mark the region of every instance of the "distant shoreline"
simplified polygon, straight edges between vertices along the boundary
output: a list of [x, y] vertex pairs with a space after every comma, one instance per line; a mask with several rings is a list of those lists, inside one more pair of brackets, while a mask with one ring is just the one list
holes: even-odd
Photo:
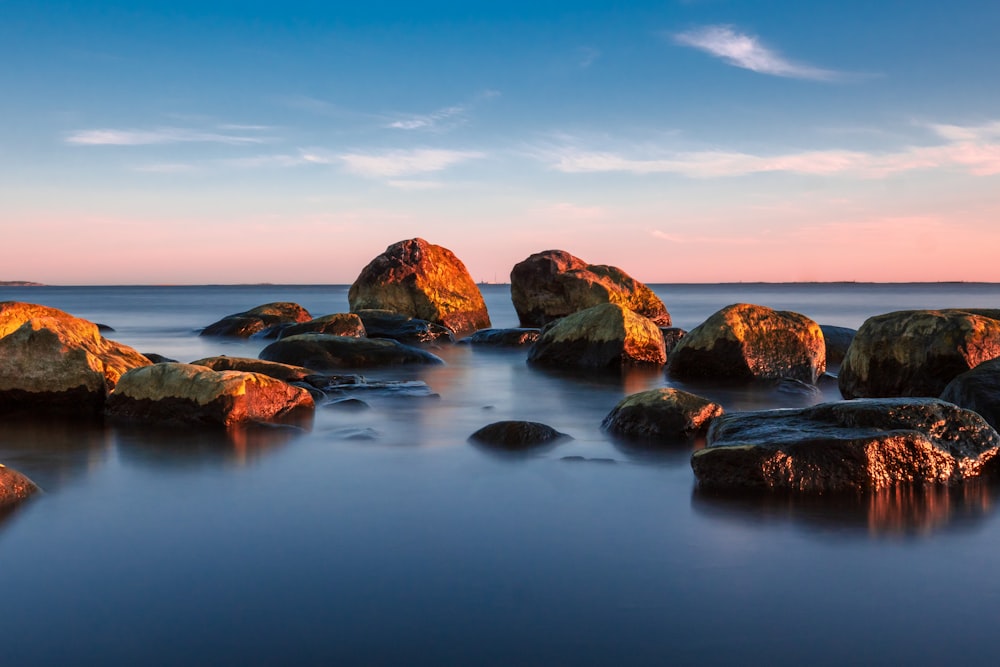
[[20, 287], [38, 287], [47, 286], [45, 284], [29, 281], [0, 281], [0, 286], [4, 286], [11, 287], [9, 286]]

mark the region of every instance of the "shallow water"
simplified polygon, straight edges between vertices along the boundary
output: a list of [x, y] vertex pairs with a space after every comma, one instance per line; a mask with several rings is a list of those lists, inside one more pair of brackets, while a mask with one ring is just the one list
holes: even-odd
[[[669, 383], [661, 372], [633, 372], [619, 378], [557, 374], [528, 368], [523, 350], [485, 350], [459, 345], [436, 348], [446, 366], [364, 372], [369, 378], [425, 381], [437, 396], [367, 397], [372, 409], [353, 413], [321, 406], [307, 432], [260, 428], [221, 434], [121, 428], [83, 422], [0, 421], [0, 461], [29, 474], [47, 493], [0, 519], [0, 588], [5, 595], [3, 664], [365, 664], [818, 664], [986, 661], [998, 655], [993, 634], [1000, 612], [1000, 588], [990, 568], [1000, 545], [996, 489], [980, 485], [932, 493], [901, 492], [854, 498], [725, 497], [698, 492], [688, 463], [692, 445], [654, 450], [611, 440], [600, 430], [600, 421], [623, 395]], [[275, 300], [296, 300], [316, 315], [347, 310], [345, 286], [248, 286], [244, 287], [0, 288], [0, 298], [44, 303], [114, 327], [113, 339], [187, 362], [211, 354], [256, 356], [263, 341], [227, 342], [197, 338], [196, 330], [227, 314]], [[867, 316], [904, 308], [996, 306], [1000, 285], [842, 285], [656, 285], [679, 327], [692, 327], [723, 305], [743, 301], [801, 312], [824, 324], [858, 327]], [[466, 442], [472, 431], [501, 418], [543, 421], [574, 438], [531, 453], [496, 452]], [[815, 398], [749, 389], [696, 387], [731, 410], [807, 404]], [[495, 327], [517, 325], [507, 287], [483, 288]]]

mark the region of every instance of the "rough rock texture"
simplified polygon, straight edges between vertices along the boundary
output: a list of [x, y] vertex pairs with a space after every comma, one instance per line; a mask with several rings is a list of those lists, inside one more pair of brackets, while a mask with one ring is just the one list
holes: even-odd
[[124, 375], [108, 398], [104, 412], [110, 417], [150, 423], [229, 426], [254, 421], [269, 421], [288, 416], [299, 411], [311, 411], [314, 407], [313, 399], [307, 391], [266, 375], [236, 371], [216, 371], [198, 365], [163, 363], [133, 370]]
[[392, 244], [365, 267], [350, 288], [348, 296], [351, 311], [356, 312], [363, 309], [383, 309], [443, 325], [460, 334], [491, 326], [490, 321], [482, 295], [463, 263], [449, 250], [418, 238]]
[[702, 487], [763, 488], [803, 491], [877, 490], [899, 484], [921, 483], [953, 485], [985, 473], [994, 474], [995, 457], [1000, 447], [1000, 436], [977, 414], [936, 399], [867, 399], [820, 404], [809, 408], [735, 413], [714, 419], [708, 431], [708, 446], [692, 455], [692, 467]]
[[218, 356], [191, 361], [191, 365], [204, 366], [216, 371], [235, 371], [259, 373], [286, 382], [300, 382], [315, 374], [314, 370], [298, 366], [250, 358]]
[[39, 491], [38, 487], [26, 476], [15, 470], [0, 464], [0, 510], [14, 506]]
[[778, 311], [759, 305], [735, 304], [726, 307], [715, 313], [681, 339], [670, 355], [669, 373], [674, 377], [693, 380], [702, 379], [730, 381], [744, 381], [787, 377], [813, 384], [826, 368], [825, 345], [820, 326], [807, 317], [794, 312]]
[[229, 315], [203, 329], [199, 335], [204, 336], [218, 336], [247, 338], [279, 325], [299, 323], [308, 321], [312, 318], [308, 311], [298, 304], [287, 302], [274, 302], [259, 306], [243, 312]]
[[917, 310], [895, 312], [868, 318], [858, 331], [841, 365], [839, 376], [839, 387], [844, 398], [907, 396], [938, 397], [953, 378], [983, 362], [1000, 356], [1000, 311], [978, 310]]
[[324, 316], [300, 323], [281, 327], [278, 336], [280, 338], [307, 333], [320, 333], [341, 336], [366, 337], [366, 331], [361, 319], [356, 313], [338, 313]]
[[664, 338], [666, 352], [669, 358], [670, 355], [682, 338], [687, 335], [687, 331], [684, 329], [676, 327], [660, 327]]
[[602, 428], [614, 434], [630, 438], [675, 440], [684, 439], [705, 431], [708, 427], [710, 420], [723, 414], [722, 406], [700, 396], [672, 388], [659, 388], [631, 395], [622, 400], [603, 420]]
[[527, 448], [570, 437], [542, 423], [523, 421], [500, 421], [488, 425], [478, 430], [471, 435], [469, 439], [483, 444], [506, 449], [518, 449]]
[[635, 280], [617, 267], [602, 265], [591, 265], [563, 250], [548, 250], [532, 255], [514, 266], [511, 272], [511, 297], [522, 327], [538, 327], [574, 313], [604, 303], [612, 303], [631, 309], [661, 326], [670, 326], [671, 319], [662, 301], [644, 284]]
[[104, 403], [107, 391], [113, 388], [123, 373], [130, 369], [149, 365], [150, 361], [132, 348], [103, 338], [93, 323], [64, 314], [60, 318], [41, 317], [25, 321], [17, 329], [0, 339], [0, 412], [39, 411], [86, 415], [99, 413]]
[[406, 344], [428, 343], [435, 342], [454, 342], [454, 332], [446, 326], [386, 310], [370, 309], [363, 309], [356, 312], [365, 327], [366, 335], [371, 338], [390, 338]]
[[420, 349], [404, 345], [392, 339], [371, 339], [315, 334], [304, 334], [280, 339], [264, 348], [259, 355], [261, 359], [311, 368], [321, 371], [344, 368], [359, 368], [408, 364], [439, 364], [443, 362], [439, 357]]
[[827, 364], [838, 364], [842, 362], [857, 332], [855, 329], [829, 325], [820, 325], [825, 340]]
[[941, 395], [941, 399], [955, 404], [962, 408], [977, 412], [994, 428], [1000, 430], [1000, 358], [982, 362], [971, 370], [957, 376], [948, 383]]
[[511, 328], [509, 329], [483, 329], [476, 332], [463, 341], [475, 345], [502, 347], [522, 347], [531, 345], [537, 341], [540, 336], [540, 328]]
[[560, 368], [620, 369], [624, 366], [661, 366], [667, 361], [663, 336], [658, 326], [650, 320], [620, 305], [605, 303], [573, 314], [564, 318], [545, 330], [529, 352], [528, 361], [534, 364]]
[[6, 336], [19, 328], [30, 319], [45, 318], [60, 320], [76, 320], [81, 319], [58, 309], [31, 303], [12, 301], [0, 302], [0, 338]]

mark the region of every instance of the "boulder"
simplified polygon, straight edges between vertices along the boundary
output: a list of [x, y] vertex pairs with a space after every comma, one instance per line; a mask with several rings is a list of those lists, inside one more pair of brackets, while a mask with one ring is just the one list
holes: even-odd
[[235, 371], [259, 373], [286, 382], [301, 382], [314, 375], [315, 371], [303, 367], [251, 358], [217, 356], [191, 361], [192, 365], [203, 366], [216, 371], [226, 371], [231, 370]]
[[0, 511], [14, 506], [39, 491], [38, 487], [26, 476], [15, 470], [0, 464]]
[[986, 361], [952, 379], [940, 394], [941, 399], [955, 404], [962, 408], [977, 412], [994, 428], [1000, 430], [1000, 358]]
[[307, 333], [320, 333], [341, 336], [366, 337], [366, 329], [360, 317], [353, 313], [338, 313], [324, 316], [300, 323], [282, 326], [276, 336], [280, 338]]
[[105, 412], [109, 417], [138, 422], [177, 425], [231, 426], [248, 422], [276, 420], [314, 409], [313, 399], [307, 391], [263, 374], [234, 371], [215, 371], [203, 366], [175, 363], [162, 363], [133, 370], [123, 375], [115, 389], [108, 397]]
[[545, 330], [529, 352], [528, 363], [560, 368], [620, 369], [626, 366], [662, 366], [666, 360], [663, 336], [658, 326], [650, 320], [621, 305], [606, 303], [567, 316]]
[[488, 425], [478, 430], [468, 438], [475, 442], [505, 449], [523, 449], [545, 444], [570, 437], [565, 434], [557, 431], [551, 427], [541, 423], [525, 421], [500, 421]]
[[824, 338], [825, 343], [827, 364], [838, 364], [842, 362], [857, 332], [855, 329], [829, 325], [820, 325]]
[[440, 364], [444, 362], [438, 357], [418, 348], [404, 345], [395, 340], [359, 338], [321, 334], [304, 334], [280, 339], [264, 348], [259, 355], [260, 359], [311, 368], [321, 371], [344, 368], [359, 368], [408, 364]]
[[511, 272], [511, 297], [522, 327], [538, 327], [587, 308], [606, 303], [616, 304], [633, 310], [661, 326], [670, 326], [670, 316], [661, 300], [646, 285], [634, 279], [617, 267], [602, 265], [591, 265], [563, 250], [548, 250], [532, 255], [514, 266]]
[[676, 327], [660, 327], [664, 338], [666, 352], [669, 357], [673, 350], [684, 336], [687, 335], [687, 331], [684, 329]]
[[18, 329], [28, 320], [42, 318], [71, 321], [80, 319], [62, 310], [37, 304], [13, 301], [0, 302], [0, 338], [4, 337]]
[[1000, 311], [976, 310], [915, 310], [889, 313], [869, 318], [858, 331], [841, 365], [839, 376], [839, 388], [844, 398], [908, 396], [938, 397], [951, 380], [981, 363], [1000, 356]]
[[131, 369], [150, 365], [150, 361], [132, 348], [103, 338], [93, 323], [64, 314], [60, 318], [41, 317], [23, 322], [17, 329], [0, 339], [0, 410], [5, 412], [36, 411], [84, 415], [99, 415], [109, 389], [113, 388], [123, 373]]
[[366, 335], [371, 338], [390, 338], [406, 344], [428, 343], [435, 342], [454, 342], [454, 332], [446, 326], [386, 310], [370, 309], [357, 310], [356, 315], [360, 318], [366, 331]]
[[602, 421], [602, 428], [613, 434], [629, 438], [667, 440], [681, 440], [704, 432], [708, 427], [710, 420], [723, 414], [722, 406], [700, 396], [672, 388], [659, 388], [627, 396]]
[[463, 263], [449, 250], [418, 238], [392, 244], [365, 267], [350, 288], [348, 296], [351, 312], [367, 309], [382, 309], [440, 324], [460, 334], [491, 326], [490, 321], [482, 295]]
[[833, 491], [879, 490], [901, 484], [931, 484], [954, 485], [983, 474], [994, 475], [995, 458], [1000, 448], [1000, 436], [977, 414], [938, 399], [866, 399], [826, 403], [806, 408], [771, 410], [728, 414], [713, 420], [708, 432], [708, 446], [692, 455], [691, 464], [701, 486], [715, 488], [750, 488], [816, 492]]
[[475, 345], [501, 347], [522, 347], [534, 344], [540, 336], [540, 328], [510, 328], [508, 329], [481, 329], [462, 341]]
[[206, 327], [200, 332], [200, 336], [213, 336], [247, 338], [284, 324], [291, 324], [305, 322], [312, 319], [308, 311], [298, 304], [287, 302], [274, 302], [259, 306], [243, 312], [229, 315]]
[[826, 368], [825, 345], [822, 332], [818, 324], [798, 313], [773, 310], [763, 306], [747, 304], [734, 304], [726, 307], [715, 313], [681, 339], [670, 355], [669, 373], [674, 377], [687, 380], [748, 381], [758, 379], [775, 379], [786, 377], [813, 384]]

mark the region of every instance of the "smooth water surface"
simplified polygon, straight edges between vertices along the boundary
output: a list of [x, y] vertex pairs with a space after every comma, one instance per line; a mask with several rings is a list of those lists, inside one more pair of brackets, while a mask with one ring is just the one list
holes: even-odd
[[[899, 492], [855, 498], [730, 497], [699, 493], [688, 463], [693, 444], [655, 449], [610, 440], [598, 427], [605, 414], [626, 394], [670, 383], [661, 372], [635, 372], [619, 377], [555, 374], [527, 367], [524, 350], [487, 350], [457, 345], [432, 349], [447, 365], [364, 372], [370, 378], [425, 381], [435, 396], [365, 397], [372, 409], [354, 413], [321, 406], [308, 433], [252, 428], [226, 434], [115, 427], [85, 422], [0, 421], [0, 461], [29, 474], [47, 492], [0, 519], [0, 589], [4, 594], [2, 665], [149, 665], [412, 665], [910, 664], [989, 662], [1000, 655], [993, 637], [1000, 615], [1000, 586], [990, 568], [1000, 547], [996, 489], [978, 485], [935, 493]], [[228, 314], [274, 300], [298, 301], [315, 315], [347, 310], [346, 286], [138, 287], [0, 288], [0, 298], [48, 304], [115, 328], [110, 338], [187, 362], [211, 354], [256, 356], [263, 341], [231, 342], [198, 338], [196, 330]], [[902, 308], [994, 306], [1000, 301], [999, 285], [667, 285], [655, 286], [679, 325], [690, 329], [724, 304], [749, 302], [802, 312], [822, 323], [858, 327], [867, 316]], [[466, 442], [472, 431], [500, 419], [540, 420], [574, 437], [530, 453], [497, 452]], [[731, 410], [804, 404], [817, 399], [776, 392], [698, 387]], [[507, 286], [489, 285], [483, 290], [496, 327], [517, 325]]]

